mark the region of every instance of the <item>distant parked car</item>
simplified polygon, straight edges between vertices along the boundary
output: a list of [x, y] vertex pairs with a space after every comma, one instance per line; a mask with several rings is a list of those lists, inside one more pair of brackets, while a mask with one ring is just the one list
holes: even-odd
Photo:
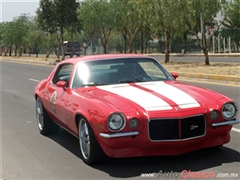
[[81, 46], [79, 42], [75, 41], [74, 42], [68, 41], [64, 41], [64, 55], [67, 56], [73, 57], [74, 55], [79, 56], [81, 55]]

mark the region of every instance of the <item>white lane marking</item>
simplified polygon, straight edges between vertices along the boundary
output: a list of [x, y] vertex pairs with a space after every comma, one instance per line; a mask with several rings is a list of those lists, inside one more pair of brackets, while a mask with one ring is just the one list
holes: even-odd
[[230, 130], [240, 133], [240, 129], [234, 128], [233, 128]]
[[107, 86], [99, 86], [98, 88], [106, 91], [111, 92], [118, 95], [126, 98], [136, 103], [148, 111], [159, 110], [169, 110], [173, 108], [168, 104], [168, 103], [154, 95], [150, 93], [135, 87], [128, 85], [111, 85]]
[[29, 78], [28, 80], [36, 82], [38, 82], [40, 81], [35, 79]]

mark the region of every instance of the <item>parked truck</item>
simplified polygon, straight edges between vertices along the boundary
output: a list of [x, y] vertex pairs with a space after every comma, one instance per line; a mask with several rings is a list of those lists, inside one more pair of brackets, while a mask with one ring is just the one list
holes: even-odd
[[73, 57], [74, 55], [79, 56], [81, 55], [81, 46], [79, 42], [75, 41], [71, 42], [72, 41], [64, 41], [63, 46], [64, 44], [64, 55], [67, 56]]

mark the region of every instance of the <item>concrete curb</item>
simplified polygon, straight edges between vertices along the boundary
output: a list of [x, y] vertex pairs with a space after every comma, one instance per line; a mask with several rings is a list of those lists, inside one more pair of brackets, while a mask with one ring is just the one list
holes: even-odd
[[[234, 57], [240, 57], [240, 53], [233, 54], [235, 53], [230, 54], [224, 53], [226, 54], [217, 53], [215, 54], [209, 54], [209, 57], [229, 57], [227, 58], [231, 57], [229, 58]], [[171, 56], [174, 57], [204, 57], [204, 54], [170, 54], [170, 58]], [[154, 57], [157, 56], [165, 57], [165, 54], [146, 54], [146, 55]]]
[[203, 79], [217, 80], [221, 81], [225, 81], [240, 82], [240, 77], [238, 76], [231, 76], [221, 75], [207, 74], [191, 73], [178, 72], [179, 76], [182, 77], [194, 78]]
[[32, 60], [18, 59], [3, 59], [3, 61], [16, 62], [26, 63], [33, 64], [49, 65], [51, 65], [55, 66], [57, 63], [52, 61], [38, 61]]
[[[207, 79], [212, 80], [227, 81], [236, 82], [240, 82], [240, 76], [231, 76], [221, 75], [209, 74], [191, 73], [177, 72], [180, 78], [181, 77], [193, 78], [200, 79]], [[37, 61], [31, 60], [17, 59], [6, 59], [2, 61], [17, 62], [19, 62], [33, 64], [49, 65], [54, 66], [58, 63], [57, 62], [49, 61]]]

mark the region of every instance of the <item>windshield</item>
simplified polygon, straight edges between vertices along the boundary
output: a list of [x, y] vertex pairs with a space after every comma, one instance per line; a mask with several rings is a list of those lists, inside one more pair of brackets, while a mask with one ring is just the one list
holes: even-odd
[[104, 85], [115, 84], [128, 83], [149, 82], [154, 81], [173, 80], [172, 76], [155, 60], [150, 58], [141, 58], [143, 59], [135, 58], [124, 58], [122, 59], [115, 59], [95, 61], [81, 62], [76, 66], [76, 68], [73, 81], [72, 88], [76, 88], [84, 86], [91, 86]]

